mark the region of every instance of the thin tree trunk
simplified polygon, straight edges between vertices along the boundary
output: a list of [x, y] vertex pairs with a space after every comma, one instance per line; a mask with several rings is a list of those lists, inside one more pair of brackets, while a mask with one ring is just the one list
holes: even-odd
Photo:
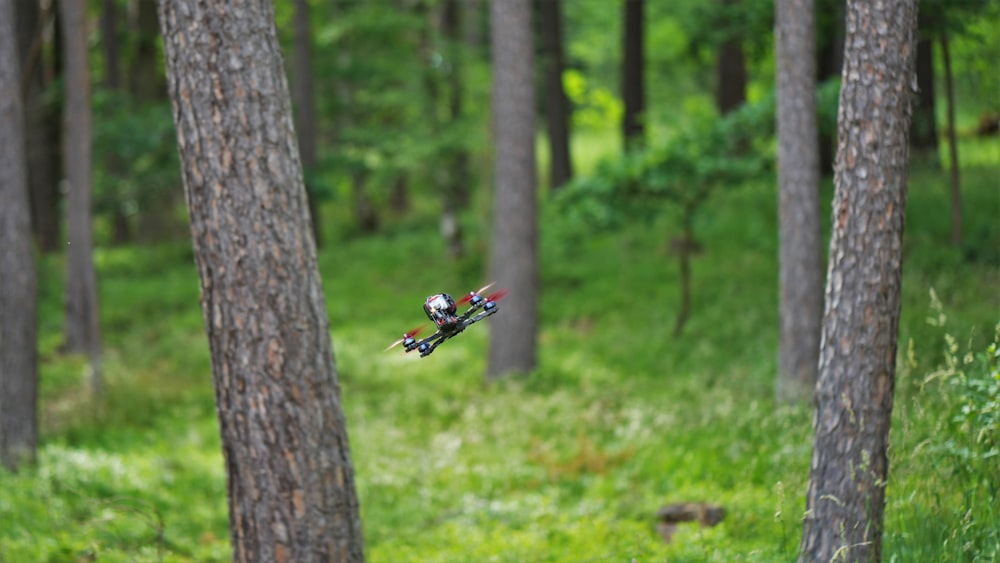
[[24, 108], [20, 88], [21, 76], [15, 28], [14, 0], [0, 0], [0, 202], [0, 291], [0, 465], [12, 471], [35, 461], [38, 435], [37, 412], [38, 371], [37, 366], [37, 342], [36, 277], [29, 210], [27, 161], [25, 153]]
[[835, 181], [835, 194], [816, 400], [815, 436], [799, 560], [803, 562], [826, 561], [881, 561], [888, 462], [887, 451], [893, 403], [901, 293], [903, 234], [909, 163], [909, 136], [916, 37], [917, 0], [889, 0], [875, 4], [864, 0], [847, 0], [845, 63], [840, 101], [839, 144]]
[[936, 123], [936, 110], [933, 50], [933, 38], [923, 38], [918, 41], [916, 59], [916, 75], [918, 90], [915, 100], [913, 122], [911, 128], [910, 142], [915, 149], [921, 149], [936, 162], [938, 158], [938, 139]]
[[[720, 114], [724, 115], [738, 108], [745, 102], [747, 81], [746, 61], [742, 45], [742, 38], [738, 36], [729, 36], [720, 47], [717, 55], [716, 74], [716, 106]], [[740, 0], [723, 0], [723, 8], [728, 10], [738, 4]]]
[[65, 130], [64, 167], [69, 188], [67, 212], [68, 233], [65, 332], [65, 348], [70, 352], [87, 354], [90, 362], [91, 376], [91, 390], [94, 396], [102, 395], [101, 352], [96, 275], [93, 258], [92, 215], [91, 211], [92, 131], [90, 100], [90, 82], [87, 55], [85, 4], [79, 0], [59, 0], [62, 19], [66, 62], [65, 91]]
[[[819, 16], [825, 16], [821, 20], [820, 33], [824, 40], [822, 46], [818, 49], [817, 64], [817, 82], [823, 82], [829, 79], [840, 77], [843, 65], [844, 35], [844, 9], [842, 0], [827, 0], [818, 5], [814, 6], [814, 15]], [[819, 146], [819, 168], [821, 177], [827, 177], [833, 175], [836, 147], [836, 127], [834, 126], [828, 130], [818, 126]], [[825, 9], [830, 14], [823, 14]]]
[[[120, 60], [118, 36], [118, 19], [117, 0], [104, 0], [102, 5], [101, 22], [101, 40], [103, 49], [105, 68], [104, 85], [110, 92], [119, 93], [121, 86]], [[122, 200], [122, 194], [116, 194], [112, 214], [112, 242], [117, 245], [126, 244], [132, 240], [132, 232], [131, 225]], [[122, 171], [123, 166], [120, 159], [116, 153], [110, 152], [106, 157], [105, 165], [110, 178], [118, 178]]]
[[[441, 230], [450, 257], [457, 259], [464, 255], [465, 248], [463, 232], [459, 218], [459, 211], [467, 207], [469, 202], [469, 156], [464, 147], [455, 146], [449, 149], [447, 153], [446, 175], [442, 209]], [[465, 67], [463, 50], [461, 46], [463, 14], [459, 0], [445, 0], [442, 15], [442, 28], [446, 43], [444, 51], [451, 62], [450, 69], [447, 79], [448, 101], [448, 117], [451, 127], [460, 123], [463, 117], [463, 100], [464, 96], [462, 74]]]
[[21, 65], [22, 91], [24, 95], [25, 127], [31, 223], [39, 249], [44, 253], [50, 253], [60, 249], [59, 238], [60, 222], [58, 213], [60, 161], [59, 141], [60, 119], [57, 105], [43, 95], [46, 87], [44, 61], [42, 56], [44, 28], [47, 22], [55, 22], [55, 10], [51, 7], [42, 13], [37, 2], [17, 1], [13, 3], [16, 17]]
[[545, 0], [540, 2], [541, 38], [544, 65], [546, 112], [546, 120], [550, 152], [550, 161], [549, 184], [550, 192], [555, 192], [572, 178], [572, 167], [569, 130], [570, 106], [565, 91], [562, 78], [564, 67], [561, 0]]
[[947, 129], [950, 162], [951, 206], [951, 244], [956, 247], [960, 246], [962, 242], [962, 216], [960, 168], [956, 134], [955, 111], [955, 102], [949, 42], [946, 34], [942, 34], [940, 41], [945, 77], [945, 86], [947, 106]]
[[492, 379], [515, 373], [528, 373], [536, 366], [537, 301], [538, 285], [534, 66], [530, 0], [492, 0], [491, 5], [491, 49], [493, 61], [492, 102], [495, 160], [494, 228], [492, 238], [491, 278], [512, 294], [493, 318], [487, 377]]
[[644, 0], [624, 0], [623, 5], [624, 20], [623, 33], [624, 54], [623, 69], [623, 96], [624, 102], [623, 133], [626, 149], [632, 145], [643, 146], [645, 130], [644, 123], [645, 101], [644, 84]]
[[779, 218], [779, 306], [780, 328], [776, 398], [781, 403], [806, 402], [813, 397], [817, 372], [823, 300], [819, 192], [819, 155], [815, 87], [815, 20], [812, 0], [777, 0], [775, 7], [778, 154], [777, 163]]
[[233, 561], [290, 562], [363, 562], [361, 523], [346, 429], [314, 239], [310, 232], [307, 198], [295, 142], [291, 104], [270, 0], [245, 0], [237, 11], [224, 2], [196, 0], [160, 0], [166, 62], [201, 291], [202, 311], [211, 351], [213, 377], [227, 477]]

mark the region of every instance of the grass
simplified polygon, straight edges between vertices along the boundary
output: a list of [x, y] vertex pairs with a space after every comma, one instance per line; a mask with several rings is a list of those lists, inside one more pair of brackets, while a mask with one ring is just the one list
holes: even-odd
[[[365, 528], [366, 552], [370, 561], [787, 561], [796, 558], [811, 449], [811, 409], [773, 405], [777, 334], [776, 212], [773, 185], [759, 183], [716, 195], [696, 228], [706, 251], [695, 261], [692, 314], [683, 337], [671, 337], [678, 288], [676, 265], [665, 250], [672, 226], [663, 221], [568, 241], [573, 230], [548, 209], [541, 235], [540, 366], [528, 377], [490, 385], [483, 383], [489, 326], [477, 327], [424, 360], [382, 351], [386, 344], [424, 318], [418, 303], [432, 291], [459, 293], [482, 284], [484, 237], [476, 216], [466, 217], [472, 255], [458, 263], [447, 262], [430, 213], [398, 220], [377, 237], [327, 241], [320, 256]], [[83, 361], [57, 354], [61, 323], [60, 257], [47, 258], [41, 268], [42, 442], [37, 469], [0, 476], [0, 561], [221, 561], [229, 559], [225, 480], [214, 409], [208, 351], [201, 325], [197, 281], [189, 244], [101, 250], [98, 255], [108, 397], [97, 405], [87, 397]], [[958, 376], [926, 382], [940, 365], [986, 348], [1000, 315], [1000, 230], [995, 219], [999, 207], [997, 141], [963, 140], [965, 198], [967, 243], [959, 250], [948, 247], [947, 174], [930, 166], [914, 168], [907, 211], [899, 372], [893, 427], [884, 555], [890, 561], [985, 561], [995, 558], [1000, 515], [986, 497], [988, 466], [954, 454], [968, 445], [948, 422], [962, 409], [947, 383], [977, 377], [972, 363]], [[666, 503], [689, 500], [719, 502], [728, 516], [717, 528], [682, 526], [668, 546], [654, 533], [654, 512]], [[329, 210], [328, 225], [348, 220], [340, 208]], [[953, 335], [959, 350], [949, 349], [945, 334]], [[826, 184], [823, 197], [829, 206], [833, 188]]]

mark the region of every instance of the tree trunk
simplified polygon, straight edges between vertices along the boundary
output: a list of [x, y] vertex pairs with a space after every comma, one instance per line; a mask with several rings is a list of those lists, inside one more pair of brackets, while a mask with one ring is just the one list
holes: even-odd
[[[460, 210], [468, 207], [470, 175], [468, 151], [463, 147], [455, 146], [448, 149], [444, 185], [441, 222], [441, 230], [450, 257], [457, 259], [464, 255], [465, 246], [463, 232], [458, 215]], [[448, 118], [452, 126], [459, 124], [463, 118], [463, 83], [462, 74], [464, 67], [462, 41], [462, 8], [459, 0], [445, 0], [442, 9], [442, 29], [446, 42], [445, 49], [446, 55], [451, 64], [447, 79], [448, 101]]]
[[[117, 93], [121, 90], [120, 55], [118, 36], [118, 17], [117, 0], [103, 0], [100, 25], [105, 67], [104, 85], [109, 91]], [[125, 244], [133, 240], [131, 224], [120, 194], [115, 194], [113, 199], [112, 222], [112, 243], [118, 245]], [[105, 165], [109, 176], [117, 179], [122, 173], [123, 165], [117, 153], [111, 152], [106, 157]]]
[[777, 104], [779, 236], [779, 295], [780, 329], [776, 399], [783, 403], [805, 402], [813, 397], [816, 381], [823, 299], [820, 226], [818, 142], [816, 105], [815, 19], [812, 0], [778, 0], [775, 6], [775, 42], [777, 87]]
[[36, 278], [30, 221], [24, 127], [24, 109], [20, 91], [21, 75], [15, 29], [14, 0], [0, 0], [0, 120], [0, 202], [0, 280], [0, 464], [11, 472], [35, 460], [38, 433], [37, 416], [37, 389], [38, 385], [37, 348]]
[[[299, 153], [302, 166], [306, 172], [307, 177], [314, 173], [317, 165], [316, 130], [317, 121], [311, 50], [310, 9], [308, 0], [295, 0], [294, 31], [294, 42], [292, 96]], [[322, 224], [316, 195], [310, 191], [309, 183], [306, 184], [312, 232], [318, 248], [322, 246]]]
[[155, 3], [147, 0], [143, 0], [135, 3], [137, 14], [137, 44], [132, 64], [129, 69], [130, 90], [138, 100], [145, 102], [156, 102], [166, 100], [166, 88], [157, 47], [159, 28]]
[[956, 135], [955, 110], [955, 102], [950, 52], [947, 34], [943, 33], [940, 40], [942, 52], [942, 59], [944, 66], [946, 99], [947, 105], [947, 129], [950, 164], [951, 226], [951, 244], [956, 247], [960, 246], [962, 242], [962, 215], [960, 169]]
[[363, 561], [361, 525], [347, 436], [314, 240], [310, 233], [307, 199], [293, 131], [291, 105], [270, 1], [248, 0], [237, 11], [226, 3], [197, 0], [162, 0], [159, 4], [168, 77], [201, 288], [203, 317], [209, 340], [218, 413], [227, 474], [233, 561]]
[[917, 42], [916, 63], [916, 77], [918, 90], [915, 99], [911, 129], [910, 140], [912, 147], [926, 152], [928, 156], [937, 161], [938, 139], [936, 123], [936, 106], [933, 55], [933, 40], [929, 38], [922, 38]]
[[[839, 0], [824, 0], [816, 3], [814, 7], [814, 15], [819, 18], [818, 28], [820, 43], [817, 55], [817, 81], [822, 82], [832, 78], [839, 78], [843, 67], [844, 25], [843, 2]], [[827, 177], [833, 174], [836, 144], [835, 126], [828, 130], [821, 125], [818, 129], [819, 143], [819, 168], [821, 177]]]
[[635, 145], [642, 146], [644, 142], [644, 114], [645, 110], [644, 93], [644, 0], [625, 0], [623, 4], [624, 15], [623, 44], [624, 59], [623, 64], [623, 96], [624, 102], [623, 133], [626, 148]]
[[816, 400], [815, 437], [799, 561], [879, 561], [881, 556], [885, 491], [888, 474], [887, 450], [893, 400], [901, 295], [902, 249], [909, 152], [909, 133], [916, 38], [916, 0], [890, 0], [879, 3], [851, 0], [847, 3], [845, 63], [840, 101], [838, 154], [835, 178], [835, 194]]
[[572, 178], [572, 169], [569, 126], [570, 106], [564, 89], [562, 77], [564, 66], [561, 0], [545, 0], [540, 3], [541, 31], [541, 46], [544, 59], [545, 94], [546, 102], [546, 120], [550, 152], [550, 163], [549, 184], [550, 192], [555, 192]]
[[25, 131], [29, 189], [30, 214], [33, 232], [40, 250], [46, 254], [60, 249], [59, 238], [60, 223], [58, 209], [59, 195], [60, 153], [59, 149], [60, 127], [58, 106], [43, 95], [46, 87], [43, 56], [43, 31], [45, 23], [54, 19], [54, 9], [42, 13], [38, 2], [14, 2], [21, 66], [22, 90], [24, 95]]
[[[716, 87], [715, 96], [717, 108], [720, 114], [724, 115], [738, 108], [745, 102], [747, 81], [746, 61], [742, 46], [742, 38], [736, 35], [727, 38], [720, 47], [717, 55], [716, 74]], [[733, 6], [738, 4], [740, 0], [723, 0], [724, 9], [729, 10]]]
[[92, 215], [91, 211], [92, 133], [90, 98], [90, 82], [87, 57], [86, 16], [84, 1], [77, 0], [60, 0], [60, 12], [62, 16], [65, 53], [65, 124], [64, 167], [69, 190], [67, 213], [68, 233], [65, 332], [65, 345], [67, 352], [86, 353], [89, 357], [91, 373], [91, 390], [96, 397], [102, 394], [99, 318], [96, 278], [93, 255]]
[[512, 295], [503, 305], [499, 314], [493, 317], [487, 377], [497, 378], [513, 372], [530, 372], [536, 364], [537, 300], [538, 284], [534, 69], [530, 0], [491, 0], [491, 48], [493, 69], [492, 102], [495, 160], [494, 228], [492, 238], [492, 279]]

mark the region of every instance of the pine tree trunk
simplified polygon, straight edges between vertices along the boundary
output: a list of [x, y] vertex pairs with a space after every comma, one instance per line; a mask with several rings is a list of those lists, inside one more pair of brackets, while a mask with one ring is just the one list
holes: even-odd
[[24, 129], [24, 108], [20, 93], [21, 76], [14, 24], [14, 0], [0, 0], [0, 126], [0, 208], [0, 326], [0, 465], [11, 471], [34, 462], [38, 436], [37, 413], [37, 390], [38, 386], [37, 349], [36, 277], [30, 221]]
[[900, 307], [904, 221], [909, 163], [909, 134], [916, 39], [916, 0], [889, 0], [879, 3], [849, 0], [847, 5], [845, 63], [840, 101], [838, 157], [835, 178], [835, 194], [816, 400], [815, 437], [799, 561], [879, 561], [881, 557], [885, 495], [888, 472], [887, 450], [893, 402]]
[[99, 317], [95, 267], [93, 259], [93, 244], [91, 203], [92, 197], [92, 122], [90, 104], [90, 81], [87, 57], [86, 18], [84, 1], [76, 0], [60, 0], [60, 13], [62, 18], [65, 53], [65, 114], [64, 168], [69, 188], [67, 211], [68, 236], [66, 286], [65, 343], [66, 351], [87, 354], [90, 362], [92, 392], [96, 397], [102, 394]]
[[494, 378], [515, 372], [525, 373], [534, 369], [536, 362], [537, 300], [538, 285], [534, 69], [530, 0], [492, 0], [491, 5], [491, 32], [493, 67], [492, 95], [495, 161], [494, 231], [492, 237], [492, 278], [511, 295], [501, 306], [498, 314], [492, 317], [491, 340], [487, 377]]
[[233, 561], [299, 562], [364, 560], [358, 501], [314, 240], [310, 232], [307, 199], [293, 130], [290, 100], [270, 1], [246, 0], [237, 10], [225, 2], [194, 0], [163, 0], [159, 3], [167, 70], [201, 289], [202, 312], [210, 346], [217, 406], [227, 477]]
[[778, 0], [775, 6], [775, 26], [777, 81], [778, 190], [780, 261], [779, 297], [780, 329], [776, 399], [784, 403], [804, 402], [813, 398], [817, 371], [823, 295], [819, 208], [819, 157], [815, 88], [815, 21], [812, 0]]

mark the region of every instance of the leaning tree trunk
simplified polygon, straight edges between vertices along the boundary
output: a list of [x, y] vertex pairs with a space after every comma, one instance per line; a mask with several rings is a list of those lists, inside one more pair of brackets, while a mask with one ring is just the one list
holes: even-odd
[[11, 471], [34, 461], [37, 444], [37, 349], [36, 278], [30, 221], [27, 171], [25, 151], [24, 111], [20, 91], [20, 64], [14, 29], [14, 0], [0, 0], [0, 199], [3, 203], [0, 207], [0, 464]]
[[168, 78], [201, 289], [203, 317], [209, 340], [220, 430], [227, 474], [231, 540], [235, 561], [363, 561], [361, 526], [344, 416], [334, 362], [325, 302], [309, 220], [307, 199], [297, 152], [288, 90], [270, 1], [246, 0], [237, 11], [224, 1], [163, 0], [159, 3]]
[[819, 143], [816, 108], [815, 20], [812, 0], [778, 0], [775, 5], [775, 28], [777, 79], [778, 194], [779, 206], [779, 297], [780, 329], [776, 397], [779, 402], [803, 402], [812, 399], [816, 380], [822, 312], [822, 276], [819, 189]]
[[65, 333], [65, 346], [68, 351], [87, 354], [90, 362], [91, 376], [91, 391], [96, 397], [102, 394], [101, 358], [98, 303], [95, 266], [93, 260], [93, 244], [91, 202], [92, 193], [92, 124], [90, 102], [90, 79], [88, 70], [85, 3], [79, 0], [59, 0], [66, 59], [65, 66], [65, 120], [64, 167], [69, 188], [67, 207], [68, 238], [67, 261]]
[[880, 561], [885, 495], [888, 472], [887, 450], [893, 400], [901, 296], [902, 250], [909, 156], [909, 132], [914, 64], [917, 0], [889, 0], [879, 3], [851, 0], [847, 4], [845, 63], [840, 101], [838, 158], [836, 167], [832, 230], [816, 402], [815, 437], [799, 561]]
[[502, 305], [500, 313], [493, 318], [487, 377], [495, 378], [514, 372], [530, 372], [536, 363], [537, 301], [538, 285], [534, 70], [530, 0], [492, 0], [491, 5], [491, 33], [493, 65], [492, 102], [494, 128], [495, 172], [494, 229], [492, 237], [492, 272], [494, 281], [511, 292], [511, 298]]

